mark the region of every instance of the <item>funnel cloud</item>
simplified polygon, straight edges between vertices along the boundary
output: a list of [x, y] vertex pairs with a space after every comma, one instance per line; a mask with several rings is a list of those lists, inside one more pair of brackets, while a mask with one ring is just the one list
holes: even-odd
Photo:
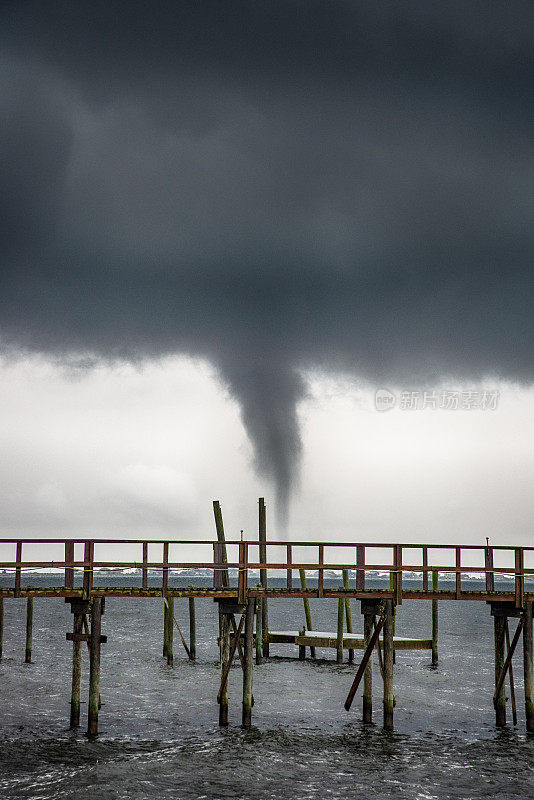
[[143, 3], [111, 0], [81, 4], [43, 1], [2, 4], [0, 11], [0, 91], [1, 255], [0, 334], [4, 351], [39, 351], [67, 358], [147, 358], [182, 352], [210, 359], [239, 403], [260, 473], [275, 482], [280, 519], [286, 516], [302, 448], [296, 409], [305, 392], [302, 370], [319, 368], [381, 382], [493, 377], [530, 383], [534, 377], [533, 156], [534, 19], [530, 2], [357, 2], [303, 1]]

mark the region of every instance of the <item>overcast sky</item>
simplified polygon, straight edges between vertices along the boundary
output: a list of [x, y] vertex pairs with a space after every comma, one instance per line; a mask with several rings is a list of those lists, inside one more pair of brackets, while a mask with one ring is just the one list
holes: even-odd
[[[41, 2], [0, 4], [0, 191], [1, 483], [0, 525], [9, 535], [212, 535], [211, 499], [221, 499], [233, 529], [254, 527], [258, 494], [267, 497], [274, 529], [295, 536], [404, 539], [530, 541], [534, 411], [533, 152], [534, 16], [531, 1], [281, 2]], [[456, 390], [459, 409], [407, 408], [400, 391], [435, 392], [438, 407]], [[396, 409], [377, 412], [373, 393], [382, 387], [396, 393]], [[479, 409], [462, 408], [470, 396]]]

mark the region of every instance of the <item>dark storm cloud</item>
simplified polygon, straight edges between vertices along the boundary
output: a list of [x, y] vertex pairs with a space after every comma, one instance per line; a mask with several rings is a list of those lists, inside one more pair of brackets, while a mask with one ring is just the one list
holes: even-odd
[[300, 448], [296, 406], [305, 391], [299, 369], [319, 366], [382, 381], [492, 375], [532, 381], [534, 157], [533, 153], [534, 13], [530, 2], [317, 2], [119, 3], [4, 3], [0, 10], [2, 276], [0, 322], [5, 347], [112, 357], [134, 357], [184, 351], [210, 358], [219, 368], [240, 403], [260, 471], [275, 480], [283, 514], [295, 476]]

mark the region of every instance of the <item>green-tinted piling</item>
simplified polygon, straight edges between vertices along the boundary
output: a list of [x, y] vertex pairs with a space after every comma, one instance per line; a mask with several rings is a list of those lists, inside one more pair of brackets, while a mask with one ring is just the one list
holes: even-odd
[[89, 691], [88, 714], [88, 736], [94, 736], [98, 734], [98, 719], [100, 694], [99, 690], [100, 674], [101, 632], [101, 622], [102, 600], [100, 597], [94, 597], [91, 604], [90, 660]]
[[[220, 629], [221, 677], [225, 674], [229, 660], [230, 650], [230, 623], [228, 615], [220, 613]], [[228, 680], [220, 697], [219, 712], [219, 725], [224, 726], [228, 725]]]
[[[435, 666], [438, 664], [438, 600], [433, 598], [432, 603], [432, 665]], [[434, 592], [438, 591], [438, 571], [434, 570], [432, 572], [432, 591]]]
[[525, 698], [526, 728], [527, 732], [534, 732], [534, 681], [533, 658], [533, 606], [532, 602], [525, 602], [523, 637], [524, 663], [524, 684]]
[[[505, 632], [506, 616], [494, 616], [494, 638], [495, 660], [495, 685], [497, 689], [497, 684], [505, 663]], [[496, 726], [501, 727], [506, 726], [506, 705], [505, 682], [503, 681], [500, 689], [495, 699]]]
[[[372, 721], [372, 707], [373, 703], [372, 699], [373, 683], [373, 657], [371, 656], [365, 668], [363, 679], [363, 722], [369, 725]], [[364, 646], [366, 651], [373, 636], [374, 629], [373, 622], [374, 617], [372, 613], [364, 613]]]
[[[305, 597], [304, 596], [303, 601], [304, 606], [306, 623], [306, 627], [308, 631], [312, 630], [312, 624], [311, 611], [310, 607], [309, 598]], [[299, 572], [301, 587], [304, 590], [308, 589], [307, 588], [305, 570], [303, 569], [299, 569]], [[315, 658], [315, 647], [310, 647], [310, 654], [312, 658]]]
[[336, 654], [336, 663], [343, 663], [343, 644], [344, 622], [344, 615], [345, 607], [344, 598], [338, 598], [338, 605], [337, 627]]
[[190, 654], [189, 656], [190, 660], [196, 660], [196, 624], [195, 601], [194, 597], [189, 597], [189, 646]]
[[173, 651], [174, 629], [174, 597], [169, 596], [166, 598], [167, 606], [167, 663], [169, 666], [173, 666]]
[[33, 597], [27, 597], [26, 620], [26, 636], [25, 659], [25, 663], [31, 663], [32, 657], [32, 646], [33, 624]]
[[253, 654], [254, 650], [253, 645], [254, 613], [255, 603], [253, 599], [249, 599], [247, 603], [245, 626], [245, 633], [244, 642], [245, 646], [243, 670], [243, 691], [242, 714], [242, 726], [245, 728], [251, 728], [251, 718], [253, 699], [252, 693], [253, 675]]
[[393, 713], [394, 705], [393, 682], [393, 642], [394, 628], [393, 605], [392, 599], [385, 601], [385, 619], [383, 629], [384, 642], [383, 653], [384, 666], [383, 687], [383, 709], [384, 717], [383, 726], [386, 731], [393, 731]]
[[262, 626], [262, 606], [261, 599], [256, 600], [256, 664], [259, 665], [262, 663], [262, 647], [263, 643]]
[[[347, 633], [353, 633], [351, 611], [350, 598], [346, 597], [345, 600], [345, 607], [346, 627]], [[343, 586], [345, 590], [349, 590], [349, 575], [348, 570], [343, 570], [342, 574], [343, 578]], [[353, 663], [354, 657], [354, 650], [349, 648], [348, 655], [348, 659], [349, 663]]]
[[[82, 661], [82, 648], [83, 644], [81, 640], [73, 642], [72, 677], [70, 711], [70, 728], [78, 727], [80, 723], [80, 705], [81, 683]], [[73, 633], [80, 636], [83, 632], [83, 617], [82, 613], [75, 611], [73, 617]]]

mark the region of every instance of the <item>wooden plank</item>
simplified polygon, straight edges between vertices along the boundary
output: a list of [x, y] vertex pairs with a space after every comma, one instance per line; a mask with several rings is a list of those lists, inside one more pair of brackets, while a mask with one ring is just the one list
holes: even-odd
[[292, 588], [292, 570], [291, 566], [292, 560], [292, 548], [289, 543], [286, 548], [286, 557], [288, 566], [287, 571], [287, 588], [290, 589]]
[[[461, 572], [457, 571], [455, 577], [456, 584], [455, 589], [456, 595], [456, 599], [460, 599], [461, 595]], [[461, 550], [460, 546], [455, 548], [456, 560], [456, 567], [458, 570], [461, 569]]]
[[486, 591], [490, 592], [494, 592], [494, 573], [487, 571], [493, 569], [494, 563], [493, 553], [493, 549], [488, 546], [484, 549], [485, 555], [486, 584]]
[[515, 602], [516, 608], [524, 608], [524, 554], [522, 548], [515, 548]]
[[396, 604], [400, 605], [402, 602], [402, 545], [395, 545], [394, 552], [395, 571], [394, 588], [394, 599]]
[[240, 542], [239, 547], [239, 560], [238, 583], [238, 602], [245, 604], [247, 600], [248, 570], [248, 543], [244, 542]]
[[163, 546], [163, 557], [162, 580], [162, 590], [164, 595], [168, 586], [168, 575], [169, 569], [168, 565], [169, 561], [169, 543], [164, 541]]
[[89, 541], [85, 541], [84, 546], [84, 564], [83, 587], [84, 594], [87, 599], [92, 589], [93, 581], [94, 544], [94, 542]]
[[[220, 545], [219, 556], [217, 563], [222, 564], [228, 564], [224, 527], [221, 507], [219, 501], [213, 501], [213, 506], [218, 544]], [[228, 569], [222, 571], [222, 586], [227, 587], [230, 585]]]

